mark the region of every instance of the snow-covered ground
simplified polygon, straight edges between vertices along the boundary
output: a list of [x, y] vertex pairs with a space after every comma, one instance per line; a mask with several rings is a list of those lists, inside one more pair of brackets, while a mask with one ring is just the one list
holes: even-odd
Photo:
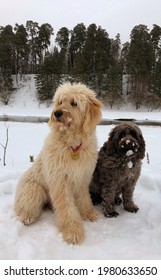
[[[4, 168], [1, 161], [0, 168], [0, 259], [161, 259], [161, 225], [160, 221], [161, 217], [161, 147], [160, 143], [161, 127], [141, 127], [143, 133], [145, 138], [147, 148], [146, 151], [149, 156], [149, 164], [146, 156], [143, 162], [142, 172], [136, 187], [135, 194], [135, 201], [138, 205], [140, 209], [137, 214], [132, 214], [123, 210], [122, 205], [118, 210], [120, 214], [117, 218], [109, 219], [104, 217], [99, 206], [97, 207], [100, 213], [98, 221], [93, 223], [89, 222], [84, 222], [86, 233], [86, 237], [82, 245], [77, 246], [69, 245], [63, 240], [62, 236], [57, 227], [54, 213], [48, 210], [44, 211], [36, 223], [27, 227], [20, 223], [14, 214], [13, 207], [16, 185], [19, 178], [22, 174], [32, 163], [29, 162], [29, 156], [34, 154], [35, 158], [42, 146], [44, 139], [48, 132], [48, 128], [47, 124], [38, 124], [8, 123], [9, 129], [9, 141], [6, 160], [7, 165]], [[97, 126], [98, 145], [100, 147], [107, 138], [107, 136], [113, 125], [108, 126]], [[0, 123], [0, 143], [5, 143], [5, 127], [3, 123]], [[1, 159], [4, 151], [1, 147], [0, 152]]]
[[[14, 213], [13, 208], [14, 199], [17, 182], [22, 174], [32, 163], [29, 162], [29, 155], [36, 157], [42, 146], [49, 129], [46, 123], [37, 124], [27, 123], [10, 123], [6, 123], [9, 129], [9, 139], [6, 158], [6, 166], [3, 166], [3, 148], [0, 146], [0, 234], [0, 259], [55, 259], [59, 260], [72, 259], [80, 260], [85, 259], [118, 259], [148, 259], [159, 260], [161, 257], [161, 158], [161, 147], [160, 143], [161, 131], [161, 127], [156, 127], [140, 126], [146, 142], [146, 156], [143, 161], [142, 172], [135, 190], [134, 198], [140, 210], [135, 214], [124, 211], [122, 206], [117, 207], [120, 214], [117, 218], [109, 219], [104, 217], [99, 206], [97, 208], [100, 214], [97, 222], [84, 222], [86, 234], [84, 242], [80, 245], [68, 245], [63, 239], [61, 234], [58, 229], [55, 216], [53, 212], [49, 210], [45, 210], [40, 217], [34, 224], [27, 227], [20, 223]], [[6, 113], [24, 115], [42, 115], [49, 116], [52, 108], [37, 105], [37, 102], [31, 102], [31, 98], [35, 98], [33, 92], [33, 88], [27, 80], [26, 86], [21, 89], [21, 103], [17, 95], [6, 108], [0, 103], [0, 115]], [[113, 111], [105, 110], [103, 114], [110, 119], [115, 118], [122, 118], [126, 113], [126, 118], [145, 119], [161, 120], [161, 112], [129, 112]], [[101, 147], [114, 125], [107, 126], [98, 126], [97, 130], [98, 146]], [[6, 135], [6, 127], [4, 123], [0, 121], [0, 143], [5, 145]], [[30, 98], [26, 99], [27, 94]]]

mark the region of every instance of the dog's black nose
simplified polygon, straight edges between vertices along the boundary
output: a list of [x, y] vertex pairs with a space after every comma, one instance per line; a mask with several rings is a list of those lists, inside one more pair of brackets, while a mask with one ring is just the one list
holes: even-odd
[[54, 112], [55, 117], [58, 119], [63, 115], [63, 112], [60, 110], [58, 110]]

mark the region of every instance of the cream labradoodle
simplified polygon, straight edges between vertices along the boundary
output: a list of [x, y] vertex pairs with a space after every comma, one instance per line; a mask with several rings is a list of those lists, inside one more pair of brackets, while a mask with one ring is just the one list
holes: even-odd
[[49, 123], [51, 130], [37, 159], [29, 170], [23, 175], [18, 184], [17, 189], [15, 203], [15, 210], [20, 219], [24, 224], [28, 225], [34, 222], [40, 215], [43, 207], [47, 202], [51, 203], [56, 212], [59, 228], [62, 233], [65, 240], [70, 243], [80, 243], [84, 238], [84, 229], [82, 219], [94, 221], [97, 217], [97, 213], [93, 207], [89, 193], [89, 185], [97, 160], [97, 149], [95, 132], [96, 124], [100, 121], [101, 115], [101, 103], [97, 100], [94, 92], [81, 83], [75, 84], [66, 83], [58, 88], [54, 97], [54, 104], [55, 106], [50, 118]]

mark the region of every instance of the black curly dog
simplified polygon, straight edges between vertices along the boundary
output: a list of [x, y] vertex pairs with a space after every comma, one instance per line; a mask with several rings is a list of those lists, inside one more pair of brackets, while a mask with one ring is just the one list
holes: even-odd
[[92, 181], [90, 185], [90, 194], [94, 205], [101, 203], [103, 212], [106, 217], [115, 217], [120, 214], [115, 210], [115, 205], [119, 205], [123, 202], [124, 209], [130, 212], [137, 212], [139, 208], [134, 204], [133, 199], [133, 194], [135, 187], [137, 181], [140, 175], [141, 169], [141, 161], [145, 155], [145, 142], [141, 131], [139, 127], [134, 123], [127, 123], [123, 122], [115, 127], [110, 133], [107, 141], [100, 150], [99, 153], [96, 167], [94, 172]]

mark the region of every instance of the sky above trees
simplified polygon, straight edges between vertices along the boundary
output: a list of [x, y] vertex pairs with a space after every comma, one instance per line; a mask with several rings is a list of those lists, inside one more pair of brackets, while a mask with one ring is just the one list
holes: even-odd
[[48, 22], [53, 27], [55, 36], [60, 28], [64, 26], [71, 29], [77, 24], [82, 22], [87, 26], [92, 23], [95, 23], [105, 29], [106, 29], [112, 39], [120, 32], [122, 44], [129, 40], [130, 32], [135, 25], [142, 24], [146, 24], [150, 30], [153, 24], [161, 25], [161, 18], [160, 14], [161, 8], [161, 0], [102, 0], [98, 1], [88, 0], [79, 0], [75, 1], [71, 0], [27, 0], [29, 1], [16, 0], [12, 1], [8, 0], [0, 0], [0, 26], [4, 26], [8, 24], [14, 25], [16, 23], [25, 24], [27, 20], [32, 20], [41, 24]]

